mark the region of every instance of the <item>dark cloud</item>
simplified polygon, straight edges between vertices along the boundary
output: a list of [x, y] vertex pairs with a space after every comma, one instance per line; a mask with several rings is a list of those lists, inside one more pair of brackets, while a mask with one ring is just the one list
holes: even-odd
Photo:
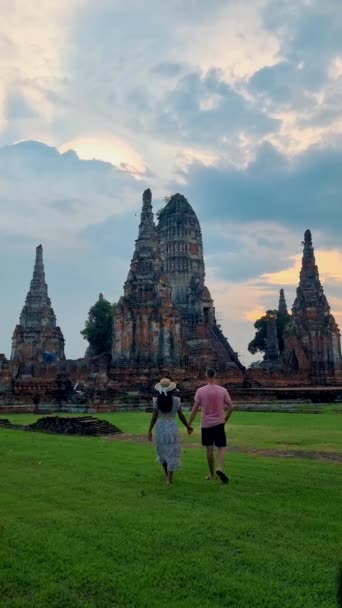
[[[110, 163], [98, 160], [83, 160], [79, 158], [75, 151], [71, 150], [61, 153], [56, 148], [37, 141], [24, 141], [16, 144], [0, 147], [0, 178], [4, 177], [16, 179], [19, 171], [22, 175], [28, 173], [31, 177], [38, 176], [45, 180], [46, 187], [50, 178], [71, 179], [77, 184], [77, 180], [85, 180], [96, 188], [96, 181], [101, 179], [101, 185], [99, 189], [99, 194], [110, 194], [117, 189], [118, 183], [122, 186], [133, 186], [135, 183], [131, 176], [127, 165], [122, 164], [121, 170]], [[63, 186], [69, 186], [66, 181]]]
[[303, 230], [308, 227], [325, 230], [336, 237], [340, 232], [342, 217], [341, 193], [342, 189], [342, 147], [334, 149], [312, 148], [291, 161], [282, 156], [268, 143], [259, 148], [255, 159], [246, 169], [237, 169], [230, 166], [224, 167], [208, 167], [198, 164], [192, 166], [185, 177], [187, 181], [186, 191], [191, 201], [195, 201], [204, 219], [229, 219], [248, 222], [255, 221], [272, 221]]
[[263, 96], [265, 100], [271, 102], [279, 109], [286, 108], [290, 105], [296, 104], [296, 107], [302, 111], [306, 108], [310, 108], [318, 103], [312, 97], [311, 93], [317, 88], [317, 81], [313, 82], [309, 89], [305, 81], [307, 78], [307, 70], [300, 64], [294, 65], [289, 61], [284, 61], [272, 66], [263, 68], [257, 71], [251, 78], [249, 82], [249, 90], [252, 94]]
[[[262, 96], [276, 107], [293, 106], [298, 111], [309, 110], [315, 112], [319, 110], [319, 102], [315, 94], [329, 83], [329, 70], [331, 63], [342, 51], [342, 3], [338, 0], [334, 0], [324, 3], [319, 0], [305, 3], [297, 0], [269, 0], [264, 12], [264, 24], [269, 31], [277, 35], [280, 42], [280, 54], [283, 60], [273, 66], [262, 68], [252, 76], [249, 82], [249, 90], [254, 94]], [[311, 117], [313, 122], [316, 117]]]
[[140, 210], [138, 207], [135, 211], [131, 211], [116, 217], [108, 217], [105, 221], [90, 226], [80, 233], [80, 238], [96, 247], [97, 253], [100, 257], [105, 256], [110, 257], [114, 255], [126, 260], [126, 266], [133, 254], [134, 243], [138, 233], [138, 227], [140, 216]]
[[39, 243], [43, 244], [47, 279], [51, 298], [59, 322], [65, 335], [68, 356], [76, 357], [84, 354], [85, 344], [79, 334], [89, 309], [102, 291], [113, 302], [120, 297], [131, 259], [139, 223], [142, 191], [147, 187], [143, 180], [137, 181], [127, 172], [114, 168], [109, 162], [81, 160], [74, 151], [70, 150], [62, 154], [55, 148], [36, 141], [29, 141], [0, 148], [0, 205], [1, 221], [0, 256], [4, 263], [0, 265], [0, 281], [6, 296], [2, 302], [2, 313], [0, 321], [0, 351], [9, 354], [11, 335], [18, 320], [32, 274], [35, 248]]
[[[199, 0], [172, 2], [166, 6], [154, 1], [149, 8], [150, 19], [146, 20], [146, 7], [137, 0], [132, 0], [124, 4], [115, 3], [105, 0], [101, 5], [101, 11], [91, 2], [87, 2], [73, 23], [73, 36], [77, 42], [68, 58], [68, 71], [76, 76], [71, 83], [70, 97], [75, 98], [86, 114], [92, 115], [96, 113], [113, 125], [120, 119], [120, 125], [159, 140], [165, 140], [174, 145], [203, 145], [209, 148], [220, 146], [227, 147], [227, 141], [238, 140], [241, 133], [249, 133], [252, 138], [259, 138], [268, 133], [277, 131], [280, 123], [265, 113], [260, 105], [245, 97], [225, 82], [225, 74], [213, 69], [204, 74], [198, 66], [180, 62], [183, 45], [182, 35], [191, 37], [191, 31], [207, 23], [218, 23], [228, 4], [226, 0], [218, 0], [209, 3]], [[176, 44], [178, 52], [171, 54]]]
[[170, 137], [179, 139], [184, 142], [194, 142], [206, 144], [212, 144], [224, 138], [230, 138], [244, 131], [260, 136], [277, 130], [279, 125], [278, 121], [268, 116], [254, 104], [248, 101], [223, 80], [222, 74], [217, 70], [211, 70], [204, 76], [198, 72], [188, 73], [177, 82], [172, 91], [166, 94], [160, 106], [159, 114], [155, 117], [158, 131]]
[[139, 209], [142, 191], [147, 186], [141, 174], [138, 181], [131, 173], [128, 166], [125, 170], [113, 167], [110, 163], [93, 160], [81, 160], [73, 150], [61, 154], [57, 149], [35, 141], [29, 141], [0, 148], [0, 209], [2, 217], [1, 228], [5, 234], [27, 236], [38, 240], [44, 237], [45, 243], [51, 243], [61, 239], [70, 246], [79, 242], [81, 233], [90, 225], [100, 223], [109, 217], [127, 213], [131, 210]]
[[309, 66], [313, 71], [326, 65], [326, 61], [340, 51], [342, 47], [341, 33], [342, 29], [342, 6], [340, 0], [333, 0], [323, 3], [319, 0], [312, 0], [308, 3], [301, 0], [269, 0], [264, 10], [263, 16], [264, 24], [269, 31], [278, 35], [282, 45], [282, 55], [294, 61], [307, 61]]
[[176, 77], [180, 75], [184, 70], [184, 66], [179, 63], [174, 63], [165, 61], [153, 66], [152, 70], [155, 74], [166, 77]]
[[26, 100], [25, 97], [17, 93], [18, 94], [12, 94], [7, 97], [5, 109], [5, 116], [8, 121], [24, 120], [34, 118], [39, 115]]
[[[264, 273], [269, 273], [278, 272], [289, 267], [289, 251], [283, 252], [278, 252], [278, 256], [274, 255], [275, 248], [271, 251], [265, 252], [261, 250], [257, 251], [255, 247], [242, 249], [240, 244], [240, 250], [234, 253], [228, 254], [221, 253], [216, 255], [209, 255], [206, 260], [207, 266], [215, 268], [215, 274], [219, 279], [234, 283], [242, 283], [254, 279]], [[206, 250], [210, 252], [210, 243]], [[259, 230], [262, 231], [262, 226], [259, 226]]]
[[78, 210], [82, 207], [82, 200], [73, 199], [69, 198], [70, 199], [64, 199], [52, 200], [48, 202], [48, 206], [58, 211], [62, 214], [72, 214]]

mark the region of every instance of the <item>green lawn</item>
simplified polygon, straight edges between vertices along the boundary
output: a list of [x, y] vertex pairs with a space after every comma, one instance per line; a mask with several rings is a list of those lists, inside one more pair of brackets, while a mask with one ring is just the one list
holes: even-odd
[[[228, 426], [229, 442], [232, 447], [250, 448], [291, 449], [308, 451], [312, 450], [342, 452], [342, 414], [338, 414], [329, 408], [326, 412], [318, 414], [304, 414], [245, 412], [235, 411]], [[125, 432], [131, 434], [146, 434], [148, 429], [150, 414], [138, 412], [129, 412], [127, 413], [99, 414], [98, 418], [103, 418], [115, 424]], [[28, 424], [40, 417], [28, 414], [20, 415], [4, 415], [13, 422], [24, 424]], [[200, 414], [195, 422], [195, 430], [191, 437], [185, 436], [183, 440], [187, 443], [200, 443]], [[189, 418], [189, 412], [185, 412], [186, 417]]]
[[[341, 467], [337, 464], [305, 459], [288, 459], [232, 453], [226, 459], [232, 482], [228, 488], [202, 479], [206, 471], [203, 451], [184, 443], [183, 468], [176, 476], [174, 487], [164, 487], [152, 444], [50, 435], [0, 430], [0, 592], [0, 608], [210, 608], [230, 606], [234, 608], [330, 608], [336, 607], [336, 575], [341, 556], [342, 526], [341, 522], [342, 484]], [[338, 414], [272, 414], [235, 412], [230, 425], [231, 443], [237, 446], [341, 451], [342, 416]], [[127, 433], [144, 434], [148, 425], [148, 414], [103, 414]], [[197, 442], [199, 438], [197, 430], [195, 436], [183, 441]]]

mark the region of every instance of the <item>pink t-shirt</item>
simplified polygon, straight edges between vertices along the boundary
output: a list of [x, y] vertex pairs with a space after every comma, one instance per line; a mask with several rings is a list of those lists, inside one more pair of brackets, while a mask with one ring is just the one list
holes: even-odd
[[224, 413], [225, 405], [233, 406], [230, 397], [226, 389], [216, 384], [208, 384], [198, 389], [195, 395], [195, 403], [199, 403], [202, 414], [202, 428], [207, 428], [224, 423], [225, 414]]

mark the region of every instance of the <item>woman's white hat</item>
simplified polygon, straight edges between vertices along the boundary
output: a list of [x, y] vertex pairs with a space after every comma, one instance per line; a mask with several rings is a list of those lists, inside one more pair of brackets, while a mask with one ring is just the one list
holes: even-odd
[[161, 394], [163, 393], [166, 394], [176, 388], [176, 383], [171, 381], [169, 378], [163, 378], [155, 385], [155, 389]]

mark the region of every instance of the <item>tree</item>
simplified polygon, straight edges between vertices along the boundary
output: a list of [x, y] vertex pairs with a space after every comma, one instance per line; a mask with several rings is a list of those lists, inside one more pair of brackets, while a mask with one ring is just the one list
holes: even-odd
[[102, 355], [100, 354], [111, 352], [113, 332], [113, 324], [116, 308], [116, 304], [112, 304], [104, 298], [102, 294], [100, 294], [98, 301], [90, 308], [86, 322], [85, 327], [81, 332], [84, 339], [88, 341], [89, 345], [87, 353], [93, 356]]
[[248, 346], [248, 349], [251, 354], [255, 354], [258, 352], [265, 352], [266, 348], [267, 326], [267, 316], [271, 314], [276, 317], [277, 332], [280, 352], [282, 353], [284, 349], [284, 330], [290, 319], [290, 315], [280, 314], [278, 310], [267, 310], [265, 314], [257, 320], [254, 324], [255, 329], [257, 330], [255, 336]]

